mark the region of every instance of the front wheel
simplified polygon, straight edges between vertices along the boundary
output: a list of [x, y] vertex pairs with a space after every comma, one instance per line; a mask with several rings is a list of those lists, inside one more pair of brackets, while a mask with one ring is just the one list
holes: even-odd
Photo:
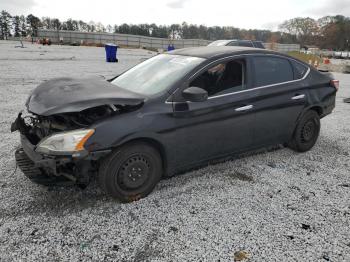
[[162, 175], [162, 162], [159, 152], [151, 146], [145, 143], [134, 143], [132, 144], [126, 145], [111, 153], [111, 155], [102, 161], [99, 171], [99, 180], [101, 188], [109, 195], [122, 201], [123, 202], [129, 202], [137, 200], [146, 196], [151, 192], [159, 181]]
[[304, 152], [310, 150], [315, 144], [318, 138], [320, 130], [320, 119], [318, 114], [316, 111], [310, 110], [305, 113], [302, 117], [297, 125], [292, 139], [289, 143], [289, 147], [298, 152]]

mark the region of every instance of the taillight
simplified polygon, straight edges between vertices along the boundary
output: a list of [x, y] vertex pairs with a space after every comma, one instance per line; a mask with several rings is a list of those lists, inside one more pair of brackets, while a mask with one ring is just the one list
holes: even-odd
[[337, 92], [339, 89], [339, 80], [331, 80], [330, 82], [331, 86], [335, 88]]

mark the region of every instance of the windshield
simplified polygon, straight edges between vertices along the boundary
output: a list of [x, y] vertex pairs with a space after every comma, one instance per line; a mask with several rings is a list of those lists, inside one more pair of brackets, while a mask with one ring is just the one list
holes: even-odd
[[161, 54], [147, 60], [130, 69], [110, 83], [117, 85], [117, 86], [131, 91], [137, 93], [150, 96], [165, 91], [188, 72], [205, 60], [203, 58], [175, 55]]

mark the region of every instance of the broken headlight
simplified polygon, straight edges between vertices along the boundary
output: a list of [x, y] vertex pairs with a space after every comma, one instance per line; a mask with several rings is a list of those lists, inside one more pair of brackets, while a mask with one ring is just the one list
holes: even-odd
[[79, 151], [84, 150], [84, 145], [88, 138], [94, 133], [94, 129], [82, 129], [78, 130], [70, 131], [55, 134], [43, 139], [37, 146], [36, 151], [42, 153], [71, 153]]

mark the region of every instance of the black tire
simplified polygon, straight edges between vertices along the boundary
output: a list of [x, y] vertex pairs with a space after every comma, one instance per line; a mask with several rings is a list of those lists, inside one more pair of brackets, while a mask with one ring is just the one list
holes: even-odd
[[310, 150], [315, 144], [318, 138], [320, 130], [320, 118], [317, 112], [313, 110], [309, 110], [303, 115], [298, 123], [294, 132], [292, 140], [288, 144], [290, 148], [298, 152], [304, 152]]
[[99, 170], [99, 183], [103, 191], [114, 198], [116, 198], [123, 202], [131, 202], [147, 196], [151, 192], [162, 177], [162, 163], [160, 154], [155, 148], [145, 143], [133, 143], [124, 146], [114, 151], [106, 158], [102, 161]]

